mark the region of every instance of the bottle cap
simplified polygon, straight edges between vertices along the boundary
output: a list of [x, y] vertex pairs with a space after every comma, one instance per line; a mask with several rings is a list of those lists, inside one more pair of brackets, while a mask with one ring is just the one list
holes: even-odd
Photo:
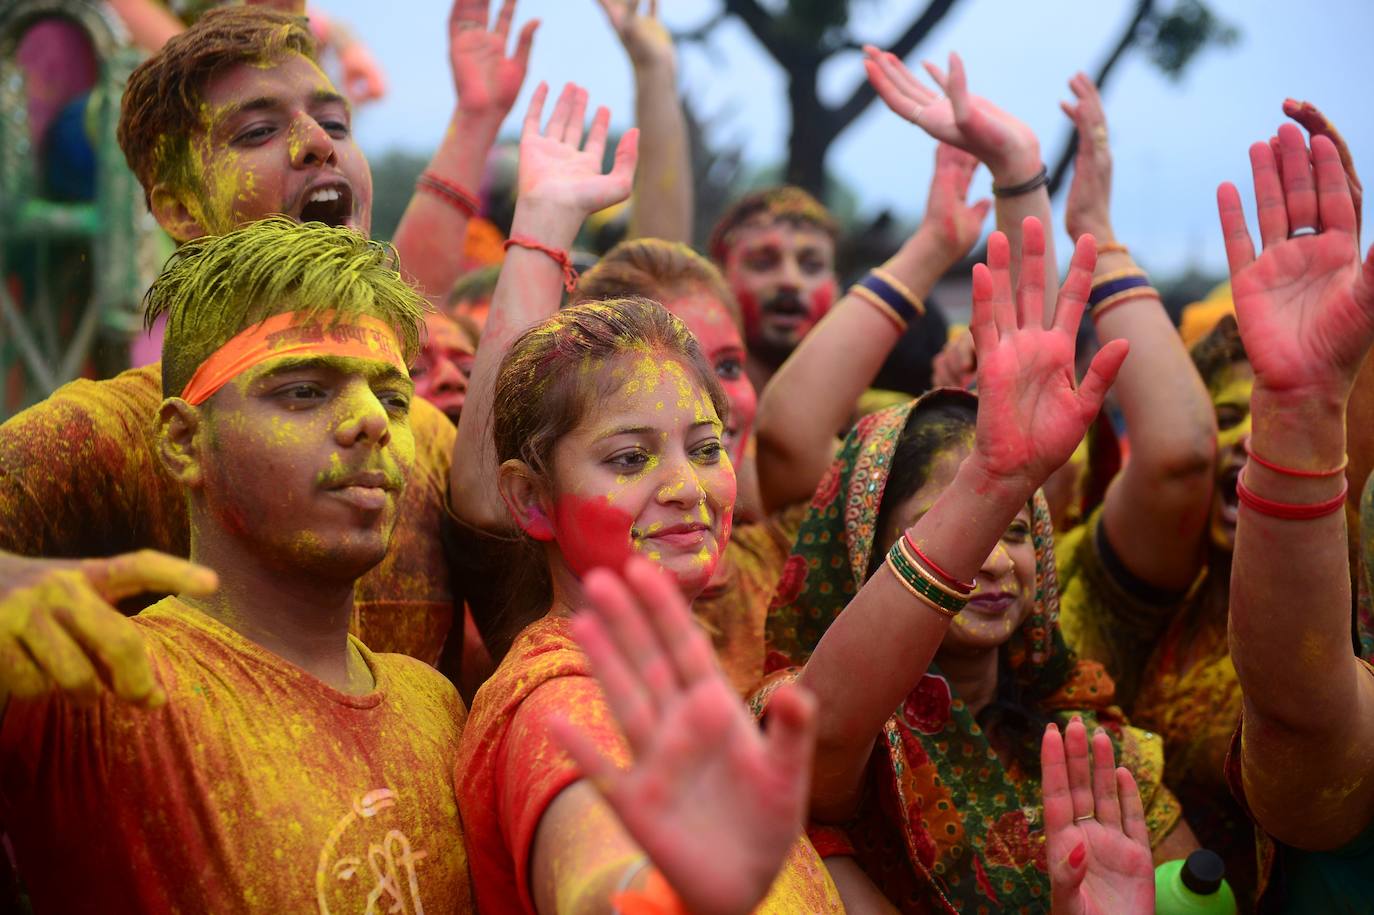
[[1223, 859], [1213, 851], [1206, 849], [1197, 849], [1188, 856], [1182, 869], [1181, 880], [1185, 887], [1196, 894], [1205, 896], [1215, 894], [1221, 886], [1225, 876], [1225, 867]]

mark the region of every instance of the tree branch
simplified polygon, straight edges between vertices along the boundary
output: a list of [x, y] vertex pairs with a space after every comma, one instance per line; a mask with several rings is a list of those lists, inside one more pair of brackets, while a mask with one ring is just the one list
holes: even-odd
[[[913, 51], [936, 25], [941, 21], [957, 0], [931, 0], [925, 10], [907, 28], [888, 49], [902, 60]], [[836, 108], [831, 109], [831, 122], [836, 135], [862, 114], [875, 98], [876, 93], [868, 80], [864, 79], [857, 86], [849, 98]]]
[[705, 41], [709, 34], [728, 17], [730, 11], [722, 9], [695, 28], [670, 33], [676, 46], [687, 43], [697, 43]]
[[742, 20], [754, 36], [775, 59], [781, 61], [786, 50], [775, 26], [771, 15], [754, 0], [724, 0], [724, 9]]
[[[1111, 52], [1095, 74], [1094, 80], [1100, 92], [1127, 50], [1136, 42], [1142, 25], [1154, 12], [1155, 0], [1137, 0], [1136, 10]], [[1058, 192], [1077, 153], [1079, 138], [1076, 130], [1071, 130], [1063, 144], [1050, 175], [1048, 192], [1052, 198]]]

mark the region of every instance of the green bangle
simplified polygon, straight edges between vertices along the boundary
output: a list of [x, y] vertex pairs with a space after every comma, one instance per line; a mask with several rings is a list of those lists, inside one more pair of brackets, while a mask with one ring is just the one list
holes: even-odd
[[887, 560], [901, 579], [912, 590], [931, 603], [938, 609], [951, 616], [960, 612], [967, 605], [967, 599], [957, 599], [936, 587], [922, 576], [900, 548], [900, 539], [888, 553]]

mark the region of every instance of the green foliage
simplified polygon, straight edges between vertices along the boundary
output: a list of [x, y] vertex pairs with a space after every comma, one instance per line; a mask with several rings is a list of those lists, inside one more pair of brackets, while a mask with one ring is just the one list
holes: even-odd
[[428, 154], [394, 148], [371, 162], [373, 181], [373, 201], [372, 238], [381, 241], [390, 241], [413, 194], [416, 181], [428, 163]]
[[1218, 17], [1200, 0], [1180, 0], [1171, 12], [1155, 14], [1150, 20], [1143, 38], [1145, 47], [1153, 63], [1170, 78], [1178, 81], [1194, 56], [1207, 45], [1227, 46], [1235, 43], [1240, 35], [1238, 29]]

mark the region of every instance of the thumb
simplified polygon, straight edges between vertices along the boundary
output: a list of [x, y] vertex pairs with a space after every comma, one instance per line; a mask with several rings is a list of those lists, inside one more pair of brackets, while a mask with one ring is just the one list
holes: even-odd
[[766, 753], [775, 770], [786, 775], [789, 782], [796, 780], [809, 782], [811, 761], [815, 745], [817, 725], [817, 702], [812, 693], [792, 683], [779, 688], [773, 695], [768, 704], [765, 728]]
[[1090, 417], [1099, 411], [1107, 393], [1115, 381], [1121, 367], [1129, 353], [1129, 342], [1123, 339], [1116, 339], [1104, 345], [1094, 357], [1079, 388], [1080, 403], [1084, 413]]
[[96, 591], [105, 599], [112, 602], [146, 592], [184, 594], [196, 597], [203, 597], [213, 593], [218, 588], [218, 577], [212, 569], [155, 550], [142, 550], [106, 559], [84, 560], [81, 565], [81, 570]]
[[1052, 851], [1049, 866], [1052, 888], [1052, 912], [1059, 913], [1075, 911], [1081, 908], [1072, 902], [1078, 895], [1087, 873], [1087, 846], [1080, 838], [1070, 851], [1061, 857], [1055, 858]]
[[632, 187], [638, 156], [639, 132], [638, 128], [631, 128], [624, 133], [618, 142], [610, 175], [617, 187], [617, 196], [606, 204], [618, 202], [628, 197]]

